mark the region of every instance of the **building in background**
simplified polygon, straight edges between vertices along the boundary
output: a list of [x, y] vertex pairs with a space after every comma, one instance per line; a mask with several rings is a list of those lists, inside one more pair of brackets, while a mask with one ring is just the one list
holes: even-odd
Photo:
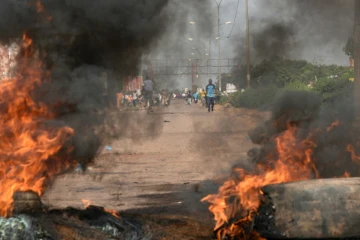
[[137, 91], [137, 92], [141, 91], [143, 83], [143, 77], [141, 76], [127, 76], [123, 81], [123, 91], [127, 92], [130, 91]]

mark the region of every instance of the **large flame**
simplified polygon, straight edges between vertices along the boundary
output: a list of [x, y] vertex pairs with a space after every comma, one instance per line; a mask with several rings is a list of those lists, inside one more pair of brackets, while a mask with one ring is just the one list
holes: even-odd
[[9, 216], [13, 209], [13, 194], [17, 191], [26, 191], [31, 190], [38, 193], [39, 195], [43, 194], [47, 180], [52, 176], [59, 173], [70, 166], [72, 163], [71, 159], [60, 158], [58, 154], [60, 150], [70, 153], [71, 149], [64, 149], [64, 145], [74, 133], [73, 129], [66, 127], [59, 127], [51, 126], [47, 123], [56, 116], [44, 103], [35, 102], [32, 97], [35, 88], [42, 83], [43, 79], [47, 76], [42, 69], [41, 63], [31, 56], [31, 50], [32, 40], [24, 34], [22, 43], [25, 59], [19, 63], [17, 74], [15, 78], [4, 80], [0, 82], [0, 190], [0, 216]]
[[[236, 236], [246, 235], [240, 226], [240, 222], [251, 221], [259, 206], [262, 194], [261, 188], [267, 185], [304, 180], [318, 177], [318, 173], [312, 160], [313, 151], [316, 146], [309, 135], [306, 139], [299, 140], [298, 135], [298, 129], [294, 126], [288, 125], [287, 130], [275, 138], [276, 149], [276, 153], [268, 157], [267, 165], [259, 165], [256, 174], [247, 174], [244, 169], [237, 169], [235, 170], [239, 179], [232, 179], [225, 182], [217, 194], [209, 195], [201, 200], [206, 201], [210, 203], [209, 210], [214, 214], [216, 222], [215, 230], [222, 230], [217, 239], [222, 239], [223, 235]], [[235, 224], [228, 221], [234, 219], [240, 220]], [[261, 239], [259, 236], [255, 235], [254, 239]], [[331, 126], [335, 127], [336, 123]]]

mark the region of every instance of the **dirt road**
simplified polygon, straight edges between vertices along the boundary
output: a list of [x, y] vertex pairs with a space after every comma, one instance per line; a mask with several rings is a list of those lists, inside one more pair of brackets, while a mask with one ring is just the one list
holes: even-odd
[[[247, 137], [247, 131], [265, 118], [265, 114], [250, 110], [225, 110], [218, 105], [213, 113], [208, 113], [206, 109], [199, 105], [187, 106], [183, 100], [174, 100], [169, 108], [161, 109], [156, 109], [154, 115], [148, 115], [143, 111], [120, 113], [115, 113], [120, 119], [125, 118], [120, 123], [123, 130], [121, 135], [107, 144], [113, 150], [103, 150], [92, 166], [84, 173], [70, 173], [58, 177], [53, 185], [43, 197], [43, 201], [47, 204], [54, 207], [83, 207], [82, 199], [90, 200], [94, 204], [117, 210], [123, 210], [166, 206], [172, 205], [190, 209], [196, 205], [204, 193], [201, 188], [209, 180], [217, 179], [228, 175], [231, 167], [236, 161], [246, 161], [246, 152], [253, 146]], [[200, 184], [200, 190], [196, 188], [197, 184]], [[144, 127], [147, 131], [141, 131]]]

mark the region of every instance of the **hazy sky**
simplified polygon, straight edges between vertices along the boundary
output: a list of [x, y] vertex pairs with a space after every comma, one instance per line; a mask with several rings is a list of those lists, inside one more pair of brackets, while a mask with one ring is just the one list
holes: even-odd
[[[352, 32], [353, 12], [351, 12], [352, 0], [256, 0], [249, 0], [249, 6], [251, 54], [253, 65], [279, 51], [273, 47], [279, 48], [282, 56], [293, 59], [300, 59], [323, 64], [334, 64], [347, 66], [350, 62], [342, 50], [348, 38]], [[213, 0], [203, 0], [201, 6], [197, 0], [186, 0], [182, 1], [174, 0], [169, 8], [173, 8], [175, 24], [158, 42], [158, 46], [151, 52], [153, 58], [161, 59], [166, 58], [179, 58], [183, 59], [194, 58], [206, 59], [205, 53], [208, 49], [211, 32], [211, 59], [218, 59], [218, 50], [216, 41], [217, 31], [217, 6]], [[220, 24], [231, 21], [230, 25], [222, 25], [220, 30], [222, 59], [227, 58], [244, 59], [245, 35], [245, 0], [239, 0], [239, 6], [236, 10], [238, 0], [223, 0], [220, 9]], [[190, 78], [185, 76], [181, 81], [187, 82], [181, 85], [189, 85]], [[190, 25], [188, 21], [195, 21], [196, 25]], [[276, 24], [275, 32], [271, 29]], [[235, 22], [233, 20], [238, 10]], [[194, 38], [192, 42], [187, 38]], [[201, 51], [194, 50], [195, 47]]]
[[[294, 37], [296, 43], [295, 48], [290, 54], [291, 58], [304, 59], [310, 61], [314, 61], [329, 64], [348, 65], [348, 58], [342, 50], [345, 44], [347, 39], [351, 33], [352, 27], [347, 24], [349, 17], [352, 21], [350, 11], [346, 16], [334, 16], [334, 22], [337, 17], [342, 21], [344, 21], [344, 25], [330, 25], [325, 28], [321, 20], [322, 11], [318, 12], [319, 18], [308, 18], [304, 23], [303, 27], [299, 28]], [[278, 22], [296, 22], [300, 11], [292, 4], [292, 0], [266, 0], [271, 4], [263, 5], [264, 1], [254, 0], [249, 0], [249, 6], [250, 28], [250, 38], [253, 32], [259, 31], [261, 25], [269, 21], [269, 19], [277, 19]], [[233, 42], [245, 35], [245, 0], [240, 0], [239, 4], [237, 17], [233, 32], [229, 39], [222, 38], [223, 45], [222, 50], [224, 56], [228, 56], [235, 57], [237, 53], [233, 51], [236, 44]], [[233, 21], [236, 11], [237, 0], [223, 0], [221, 4], [221, 10], [220, 17], [222, 22], [229, 21]], [[231, 25], [222, 26], [222, 33], [224, 37], [228, 36], [231, 30]], [[324, 39], [320, 36], [324, 33], [322, 31], [327, 32], [323, 35], [328, 37]], [[216, 5], [213, 3], [215, 14]], [[347, 3], [351, 1], [342, 1]], [[333, 35], [329, 34], [329, 30]], [[245, 44], [240, 42], [237, 44]]]

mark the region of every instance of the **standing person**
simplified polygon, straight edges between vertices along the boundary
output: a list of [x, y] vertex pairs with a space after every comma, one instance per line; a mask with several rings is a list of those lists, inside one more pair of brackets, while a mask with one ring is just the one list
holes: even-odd
[[127, 106], [130, 106], [133, 102], [132, 95], [133, 94], [129, 93], [127, 95]]
[[207, 99], [205, 89], [202, 89], [201, 94], [201, 96], [203, 100], [202, 99], [203, 103], [203, 107], [205, 104], [206, 109], [207, 107]]
[[175, 98], [173, 93], [169, 93], [171, 94], [168, 94], [166, 104], [166, 106], [169, 106], [171, 101], [171, 98]]
[[133, 106], [136, 107], [137, 105], [137, 94], [136, 89], [133, 93]]
[[190, 105], [191, 105], [192, 101], [192, 95], [190, 89], [187, 94], [187, 98], [186, 101], [187, 99], [187, 104]]
[[152, 110], [153, 100], [153, 91], [154, 85], [152, 80], [150, 80], [149, 76], [146, 76], [146, 78], [144, 82], [143, 83], [143, 87], [144, 95], [147, 103], [148, 102], [149, 102], [148, 113], [153, 112]]
[[119, 107], [121, 106], [123, 102], [124, 96], [122, 93], [123, 92], [120, 92], [116, 94], [117, 102], [117, 108], [121, 108]]
[[214, 109], [215, 90], [215, 85], [212, 84], [212, 79], [209, 79], [209, 83], [206, 87], [206, 94], [207, 102], [208, 112], [210, 112], [210, 108], [212, 112]]
[[167, 96], [166, 91], [164, 88], [161, 92], [161, 100], [163, 107], [165, 107], [167, 99]]
[[195, 92], [193, 95], [195, 105], [196, 104], [198, 103], [198, 96], [199, 96], [198, 92]]

